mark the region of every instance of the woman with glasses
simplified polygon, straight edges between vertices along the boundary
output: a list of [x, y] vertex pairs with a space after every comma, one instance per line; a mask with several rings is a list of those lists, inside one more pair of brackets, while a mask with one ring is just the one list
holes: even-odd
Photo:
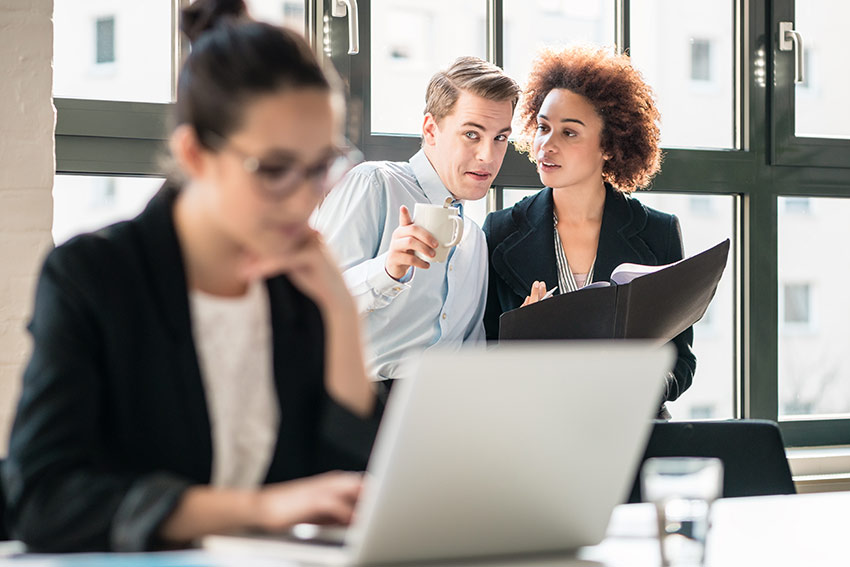
[[[679, 220], [673, 215], [650, 209], [628, 195], [639, 187], [646, 187], [661, 166], [659, 115], [652, 91], [625, 55], [614, 55], [605, 49], [579, 46], [570, 48], [544, 49], [535, 58], [519, 109], [520, 129], [518, 147], [530, 155], [545, 188], [510, 208], [489, 214], [483, 227], [490, 255], [489, 289], [484, 321], [488, 340], [497, 338], [501, 313], [538, 301], [547, 295], [547, 289], [568, 294], [595, 281], [608, 281], [614, 268], [625, 262], [659, 266], [683, 259], [683, 249]], [[679, 355], [674, 370], [668, 374], [657, 417], [670, 419], [664, 402], [676, 400], [691, 384], [697, 361], [692, 351], [693, 332], [691, 327], [673, 339]]]
[[341, 144], [342, 105], [339, 94], [303, 39], [289, 31], [248, 19], [243, 1], [199, 0], [184, 10], [181, 26], [192, 41], [193, 50], [181, 70], [171, 151], [179, 168], [138, 217], [74, 239], [50, 252], [40, 276], [30, 329], [34, 339], [3, 473], [12, 535], [38, 551], [135, 550], [179, 546], [207, 533], [247, 529], [281, 531], [299, 522], [348, 523], [362, 483], [358, 471], [364, 468], [381, 412], [365, 373], [357, 313], [337, 267], [308, 219], [321, 197], [352, 164]]

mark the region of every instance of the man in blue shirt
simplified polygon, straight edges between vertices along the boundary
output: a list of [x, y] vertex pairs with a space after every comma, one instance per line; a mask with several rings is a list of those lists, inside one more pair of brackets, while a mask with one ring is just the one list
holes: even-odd
[[444, 263], [426, 262], [414, 254], [432, 258], [437, 242], [429, 232], [413, 224], [411, 218], [415, 203], [443, 204], [449, 197], [461, 213], [464, 201], [483, 199], [501, 166], [511, 131], [511, 120], [520, 90], [517, 83], [496, 66], [475, 57], [460, 57], [447, 69], [434, 74], [428, 86], [422, 132], [422, 148], [407, 162], [368, 162], [359, 165], [329, 194], [316, 213], [315, 224], [339, 259], [348, 287], [354, 296], [367, 327], [369, 372], [376, 381], [407, 377], [406, 359], [434, 345], [484, 344], [483, 314], [486, 301], [488, 269], [486, 241], [480, 228], [469, 217], [464, 219], [464, 236]]

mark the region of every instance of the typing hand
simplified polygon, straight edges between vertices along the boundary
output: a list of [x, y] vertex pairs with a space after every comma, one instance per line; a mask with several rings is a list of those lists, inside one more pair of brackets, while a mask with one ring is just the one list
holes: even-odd
[[356, 502], [361, 490], [363, 479], [360, 473], [333, 471], [327, 473], [291, 481], [267, 485], [260, 489], [257, 495], [257, 525], [267, 531], [280, 531], [288, 529], [298, 523], [335, 524], [350, 524]]
[[544, 298], [547, 291], [545, 282], [539, 281], [533, 282], [529, 296], [526, 297], [521, 307], [525, 307], [526, 306], [537, 302]]
[[427, 257], [435, 256], [435, 249], [438, 245], [436, 239], [426, 230], [413, 224], [409, 211], [406, 206], [401, 206], [399, 214], [399, 225], [393, 233], [385, 265], [386, 273], [395, 280], [399, 280], [406, 274], [410, 267], [428, 269], [430, 264], [416, 256], [416, 252]]
[[347, 524], [351, 522], [355, 505], [363, 483], [363, 476], [359, 473], [334, 471], [305, 478], [266, 485], [258, 489], [228, 489], [197, 485], [187, 489], [175, 508], [159, 529], [158, 534], [164, 541], [184, 545], [202, 536], [214, 533], [238, 531], [248, 528], [275, 532], [286, 530], [299, 523], [336, 524]]

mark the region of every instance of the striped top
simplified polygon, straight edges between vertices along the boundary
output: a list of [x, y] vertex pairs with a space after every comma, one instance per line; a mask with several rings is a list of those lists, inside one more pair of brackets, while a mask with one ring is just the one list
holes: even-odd
[[568, 261], [564, 252], [562, 243], [557, 228], [558, 220], [557, 213], [553, 213], [554, 221], [553, 225], [555, 254], [557, 266], [559, 293], [566, 293], [574, 291], [592, 282], [593, 274], [593, 264], [595, 264], [595, 257], [588, 274], [574, 274], [569, 265]]

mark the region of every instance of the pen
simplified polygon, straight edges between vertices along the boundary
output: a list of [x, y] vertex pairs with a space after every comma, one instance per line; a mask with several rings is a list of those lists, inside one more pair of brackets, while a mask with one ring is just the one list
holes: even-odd
[[556, 285], [545, 293], [540, 299], [541, 301], [545, 299], [550, 298], [558, 288], [558, 286]]

